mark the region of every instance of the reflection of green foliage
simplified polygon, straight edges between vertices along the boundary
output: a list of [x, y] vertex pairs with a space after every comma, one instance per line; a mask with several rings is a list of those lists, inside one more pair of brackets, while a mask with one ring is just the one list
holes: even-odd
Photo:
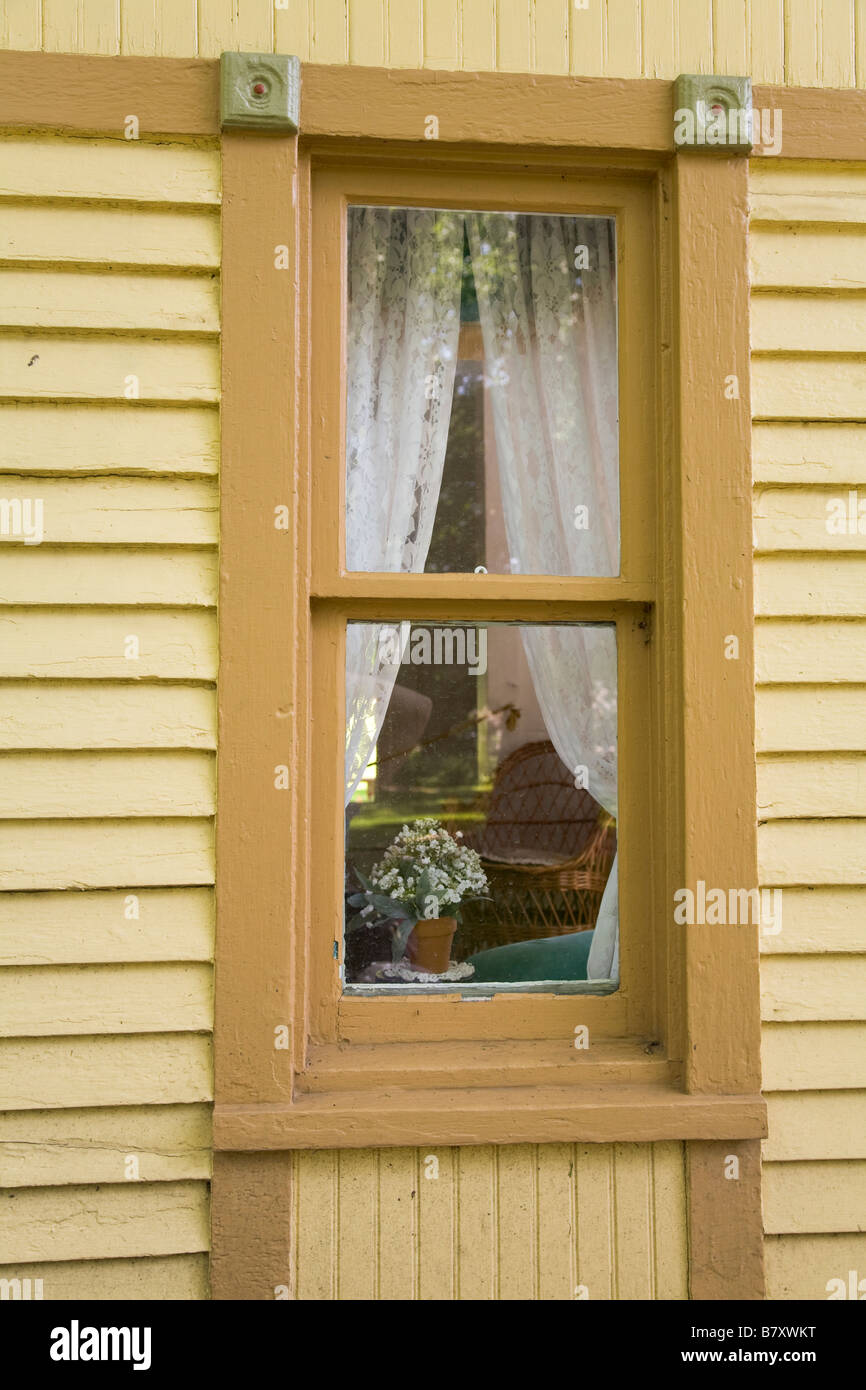
[[469, 248], [468, 236], [464, 228], [463, 265], [461, 287], [461, 323], [473, 323], [479, 321], [479, 310]]
[[485, 561], [484, 544], [484, 499], [483, 476], [484, 454], [483, 427], [483, 390], [480, 373], [481, 363], [458, 363], [455, 381], [446, 456], [434, 530], [425, 568], [427, 572], [470, 572]]

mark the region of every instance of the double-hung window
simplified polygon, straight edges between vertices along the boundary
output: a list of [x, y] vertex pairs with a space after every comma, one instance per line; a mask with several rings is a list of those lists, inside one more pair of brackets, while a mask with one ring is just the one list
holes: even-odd
[[650, 184], [640, 176], [599, 179], [586, 171], [483, 168], [442, 171], [323, 163], [312, 176], [311, 514], [312, 518], [312, 957], [315, 1036], [322, 1042], [465, 1037], [480, 1023], [484, 1037], [568, 1038], [580, 1023], [610, 1037], [653, 1031], [654, 917], [653, 837], [662, 829], [651, 809], [658, 776], [652, 642], [656, 579], [658, 243]]

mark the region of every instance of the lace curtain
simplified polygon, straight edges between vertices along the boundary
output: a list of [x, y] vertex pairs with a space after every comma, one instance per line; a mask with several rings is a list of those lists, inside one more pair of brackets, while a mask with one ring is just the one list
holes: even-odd
[[[616, 306], [611, 224], [605, 220], [538, 215], [468, 214], [466, 220], [487, 364], [506, 530], [513, 572], [607, 577], [619, 573]], [[523, 627], [522, 637], [536, 693], [548, 733], [562, 761], [574, 771], [602, 807], [616, 817], [616, 647], [614, 631], [605, 626], [557, 627]], [[615, 860], [602, 900], [588, 963], [589, 979], [618, 978], [617, 864]]]
[[[612, 225], [608, 220], [535, 215], [457, 213], [354, 207], [350, 212], [347, 439], [347, 564], [350, 571], [423, 572], [439, 497], [450, 415], [459, 330], [463, 232], [466, 226], [477, 291], [512, 573], [607, 576], [619, 574], [619, 533], [616, 306]], [[533, 626], [521, 630], [533, 681], [551, 741], [571, 769], [587, 768], [589, 790], [604, 808], [616, 816], [616, 644], [609, 626]], [[347, 692], [346, 801], [353, 795], [376, 746], [410, 628], [356, 623], [347, 629]], [[615, 860], [600, 909], [587, 970], [591, 979], [618, 977], [617, 873]]]
[[[463, 219], [461, 214], [429, 210], [354, 207], [349, 210], [349, 259], [347, 446], [347, 566], [350, 570], [423, 572], [432, 533], [446, 449], [458, 345], [463, 251]], [[395, 628], [355, 622], [347, 626], [346, 699], [346, 803], [352, 798], [375, 749], [408, 637], [408, 623]]]

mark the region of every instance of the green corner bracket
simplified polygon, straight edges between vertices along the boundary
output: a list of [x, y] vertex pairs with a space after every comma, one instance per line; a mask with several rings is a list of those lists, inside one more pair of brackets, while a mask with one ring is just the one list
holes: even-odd
[[702, 149], [708, 153], [727, 154], [748, 154], [753, 148], [753, 118], [751, 77], [745, 76], [725, 76], [710, 74], [685, 74], [677, 77], [674, 84], [674, 142], [677, 149]]
[[222, 52], [220, 62], [220, 129], [247, 129], [271, 132], [297, 133], [299, 128], [300, 87], [300, 60], [297, 56], [236, 52]]

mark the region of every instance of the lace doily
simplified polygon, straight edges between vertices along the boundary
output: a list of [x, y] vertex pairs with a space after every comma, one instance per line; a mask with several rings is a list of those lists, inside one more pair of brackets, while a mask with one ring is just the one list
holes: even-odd
[[435, 973], [417, 969], [404, 957], [399, 963], [370, 967], [370, 982], [388, 981], [412, 983], [442, 983], [462, 981], [474, 977], [474, 967], [467, 962], [458, 963], [451, 961], [447, 970], [441, 973]]

